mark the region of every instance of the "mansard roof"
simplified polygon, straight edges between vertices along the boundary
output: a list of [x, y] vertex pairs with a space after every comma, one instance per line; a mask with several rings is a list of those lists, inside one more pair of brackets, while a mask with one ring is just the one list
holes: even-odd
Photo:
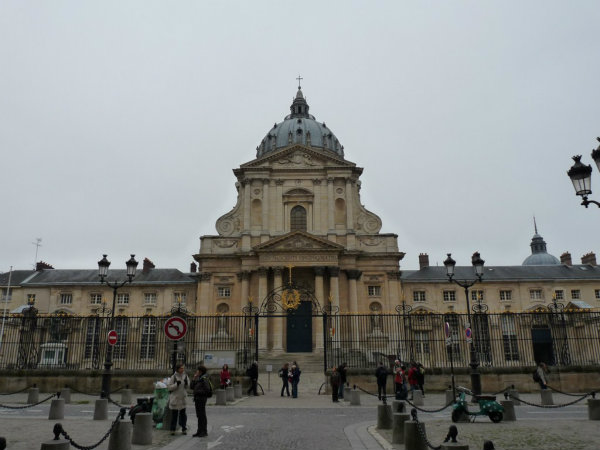
[[[51, 270], [43, 270], [36, 272], [34, 276], [21, 283], [22, 286], [32, 286], [30, 287], [61, 285], [100, 285], [98, 270], [73, 270], [53, 269]], [[160, 284], [178, 284], [195, 283], [195, 278], [193, 275], [185, 274], [177, 269], [152, 269], [146, 272], [138, 271], [132, 281], [132, 285]], [[117, 270], [109, 270], [107, 278], [108, 281], [127, 279], [125, 268]]]
[[[564, 265], [542, 265], [538, 266], [486, 266], [484, 269], [483, 281], [492, 281], [565, 280], [600, 280], [600, 266], [584, 265], [574, 265], [570, 266]], [[419, 270], [407, 270], [402, 272], [402, 282], [447, 282], [446, 269], [443, 265], [423, 268]], [[467, 280], [475, 279], [474, 270], [472, 266], [457, 266], [455, 269], [455, 279], [460, 280], [466, 279]]]

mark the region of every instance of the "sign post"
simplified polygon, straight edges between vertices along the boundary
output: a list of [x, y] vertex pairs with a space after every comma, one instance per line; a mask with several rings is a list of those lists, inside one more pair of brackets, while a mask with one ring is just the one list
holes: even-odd
[[178, 345], [178, 341], [182, 339], [186, 335], [188, 327], [186, 322], [184, 318], [177, 316], [173, 316], [168, 319], [165, 323], [164, 327], [164, 331], [167, 338], [173, 341], [173, 345], [172, 364], [173, 372], [175, 372], [177, 359]]
[[450, 324], [446, 321], [444, 325], [444, 330], [446, 338], [445, 340], [448, 351], [448, 355], [450, 359], [451, 377], [451, 385], [453, 393], [453, 399], [456, 399], [455, 379], [454, 375], [453, 364], [453, 350], [451, 333]]

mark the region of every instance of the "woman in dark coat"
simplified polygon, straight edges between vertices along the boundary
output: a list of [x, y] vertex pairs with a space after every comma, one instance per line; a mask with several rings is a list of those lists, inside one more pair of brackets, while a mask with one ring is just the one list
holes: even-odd
[[206, 373], [207, 371], [206, 367], [200, 365], [197, 369], [196, 373], [195, 373], [191, 383], [191, 387], [193, 391], [195, 408], [198, 421], [198, 425], [197, 432], [192, 436], [197, 437], [207, 437], [207, 427], [206, 406], [207, 398], [212, 395], [212, 389]]
[[332, 390], [332, 401], [335, 402], [339, 402], [338, 398], [338, 394], [339, 388], [341, 382], [341, 378], [340, 375], [335, 366], [332, 369], [332, 373], [330, 379], [331, 386]]

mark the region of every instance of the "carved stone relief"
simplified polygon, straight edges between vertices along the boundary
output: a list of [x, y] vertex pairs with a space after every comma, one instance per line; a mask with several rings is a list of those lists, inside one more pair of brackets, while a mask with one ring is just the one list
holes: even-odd
[[371, 247], [380, 245], [383, 241], [383, 238], [379, 237], [361, 237], [360, 236], [359, 241], [362, 245]]
[[219, 235], [224, 236], [230, 236], [241, 231], [241, 224], [242, 224], [240, 215], [241, 203], [238, 195], [238, 202], [234, 208], [228, 213], [222, 216], [217, 220], [216, 225], [216, 229]]
[[315, 166], [319, 165], [319, 163], [312, 161], [312, 156], [308, 154], [300, 152], [294, 152], [294, 153], [283, 158], [278, 160], [276, 163], [282, 165], [308, 166]]
[[226, 248], [237, 247], [238, 245], [238, 240], [234, 239], [215, 239], [213, 241], [216, 246], [222, 248]]

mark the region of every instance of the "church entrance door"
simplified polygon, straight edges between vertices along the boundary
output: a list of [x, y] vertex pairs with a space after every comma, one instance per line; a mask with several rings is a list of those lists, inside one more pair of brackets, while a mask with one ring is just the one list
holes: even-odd
[[312, 305], [310, 301], [302, 301], [297, 309], [288, 311], [287, 322], [287, 352], [312, 352]]

